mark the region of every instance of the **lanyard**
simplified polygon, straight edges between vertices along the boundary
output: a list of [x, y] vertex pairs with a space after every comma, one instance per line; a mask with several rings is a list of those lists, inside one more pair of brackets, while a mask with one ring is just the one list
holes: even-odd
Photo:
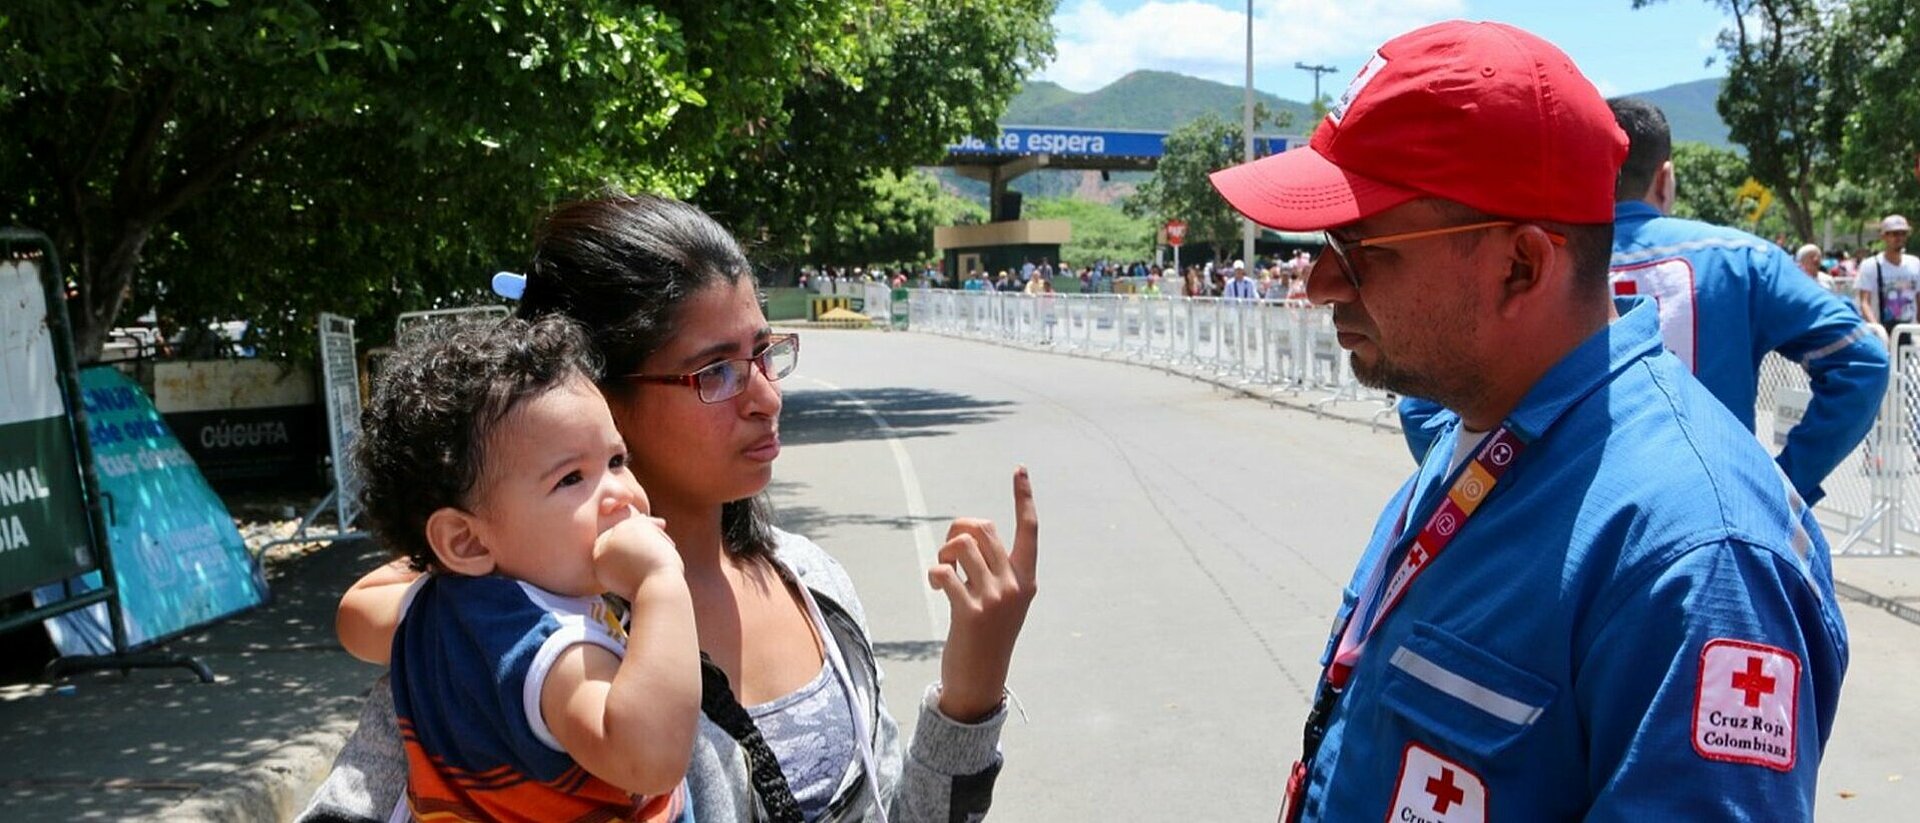
[[[1372, 600], [1356, 606], [1339, 630], [1340, 639], [1308, 716], [1304, 733], [1302, 760], [1294, 762], [1289, 777], [1282, 821], [1298, 821], [1308, 776], [1307, 764], [1313, 762], [1325, 735], [1332, 710], [1375, 629], [1398, 604], [1413, 584], [1444, 550], [1524, 450], [1526, 443], [1504, 423], [1477, 448], [1473, 455], [1407, 549], [1380, 592]], [[1386, 546], [1398, 545], [1418, 500], [1410, 497]], [[1374, 593], [1380, 586], [1378, 573], [1370, 577], [1366, 593]]]
[[[1475, 512], [1526, 446], [1505, 424], [1483, 442], [1401, 557], [1384, 587], [1369, 604], [1370, 615], [1350, 614], [1341, 632], [1335, 654], [1324, 675], [1334, 688], [1344, 688], [1368, 640], [1387, 615], [1396, 607], [1416, 579], [1443, 553], [1459, 530]], [[1417, 500], [1409, 499], [1389, 546], [1398, 543]]]

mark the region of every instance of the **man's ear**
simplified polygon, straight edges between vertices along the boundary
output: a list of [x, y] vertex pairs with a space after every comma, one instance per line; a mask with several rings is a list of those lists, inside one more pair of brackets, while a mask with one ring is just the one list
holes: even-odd
[[1677, 200], [1677, 179], [1673, 161], [1669, 159], [1661, 164], [1650, 185], [1649, 191], [1644, 199], [1665, 215], [1671, 215]]
[[1566, 264], [1564, 246], [1557, 246], [1543, 228], [1532, 225], [1522, 225], [1516, 229], [1509, 252], [1509, 270], [1502, 283], [1501, 314], [1510, 317], [1533, 312], [1533, 306], [1551, 285], [1554, 277], [1559, 269], [1571, 270]]
[[451, 572], [469, 576], [484, 576], [492, 573], [496, 562], [482, 537], [481, 524], [475, 515], [450, 506], [438, 509], [428, 518], [425, 531], [429, 543], [440, 565]]

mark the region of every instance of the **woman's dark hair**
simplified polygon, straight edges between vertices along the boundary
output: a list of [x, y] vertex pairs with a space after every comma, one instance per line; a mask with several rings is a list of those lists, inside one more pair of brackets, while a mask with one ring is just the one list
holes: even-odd
[[426, 537], [426, 522], [434, 512], [444, 507], [466, 508], [484, 469], [489, 438], [504, 418], [524, 400], [555, 388], [572, 377], [595, 381], [601, 375], [585, 334], [573, 323], [559, 316], [533, 321], [511, 318], [475, 323], [437, 322], [408, 334], [382, 369], [363, 417], [353, 455], [364, 483], [359, 494], [370, 529], [381, 543], [422, 571], [440, 566]]
[[[601, 389], [612, 398], [632, 388], [621, 376], [633, 373], [675, 334], [679, 311], [688, 298], [711, 285], [754, 281], [751, 266], [736, 239], [702, 210], [680, 201], [653, 196], [615, 193], [563, 205], [548, 214], [536, 231], [533, 254], [518, 312], [524, 319], [559, 313], [581, 324], [605, 366]], [[748, 556], [770, 553], [775, 544], [770, 505], [765, 494], [724, 504], [722, 512], [723, 541], [731, 552]]]

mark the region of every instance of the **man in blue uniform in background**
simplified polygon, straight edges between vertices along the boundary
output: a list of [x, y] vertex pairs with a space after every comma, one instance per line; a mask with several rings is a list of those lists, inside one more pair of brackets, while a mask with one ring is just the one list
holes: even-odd
[[1802, 273], [1785, 250], [1750, 233], [1670, 216], [1676, 193], [1669, 126], [1660, 108], [1637, 98], [1616, 98], [1608, 103], [1631, 144], [1616, 187], [1615, 233], [1611, 268], [1614, 293], [1651, 295], [1659, 305], [1663, 340], [1696, 377], [1748, 427], [1753, 428], [1759, 366], [1770, 350], [1804, 367], [1810, 376], [1811, 399], [1776, 460], [1809, 505], [1824, 496], [1819, 484], [1866, 436], [1879, 410], [1889, 377], [1887, 345], [1847, 302]]
[[1811, 819], [1818, 765], [1831, 728], [1848, 654], [1825, 542], [1803, 501], [1749, 431], [1662, 346], [1657, 304], [1646, 297], [1611, 298], [1608, 280], [1615, 182], [1628, 143], [1599, 94], [1557, 47], [1508, 25], [1454, 22], [1425, 27], [1384, 44], [1317, 129], [1309, 146], [1215, 173], [1212, 181], [1232, 205], [1259, 223], [1285, 230], [1327, 230], [1328, 249], [1309, 277], [1309, 298], [1327, 305], [1354, 372], [1365, 384], [1435, 400], [1450, 410], [1419, 470], [1387, 503], [1336, 614], [1302, 756], [1287, 780], [1289, 820], [1481, 821]]
[[[1878, 413], [1889, 377], [1887, 348], [1881, 336], [1845, 301], [1802, 273], [1784, 249], [1747, 232], [1669, 216], [1677, 191], [1668, 122], [1656, 105], [1632, 97], [1608, 100], [1614, 118], [1629, 138], [1629, 151], [1617, 181], [1611, 280], [1614, 294], [1650, 296], [1657, 305], [1664, 344], [1747, 428], [1753, 429], [1761, 361], [1772, 350], [1804, 368], [1809, 375], [1810, 399], [1776, 459], [1804, 500], [1813, 505], [1825, 495], [1820, 484], [1868, 434]], [[1401, 402], [1403, 428], [1416, 455], [1424, 454], [1436, 425], [1437, 406], [1410, 398]]]

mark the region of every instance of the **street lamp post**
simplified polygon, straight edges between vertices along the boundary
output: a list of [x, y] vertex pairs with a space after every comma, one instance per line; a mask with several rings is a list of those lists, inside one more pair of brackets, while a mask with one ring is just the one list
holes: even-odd
[[[1255, 159], [1254, 142], [1253, 85], [1253, 0], [1246, 0], [1246, 47], [1245, 82], [1243, 100], [1243, 162], [1251, 162]], [[1256, 229], [1252, 220], [1243, 216], [1242, 259], [1250, 266], [1254, 266]]]

